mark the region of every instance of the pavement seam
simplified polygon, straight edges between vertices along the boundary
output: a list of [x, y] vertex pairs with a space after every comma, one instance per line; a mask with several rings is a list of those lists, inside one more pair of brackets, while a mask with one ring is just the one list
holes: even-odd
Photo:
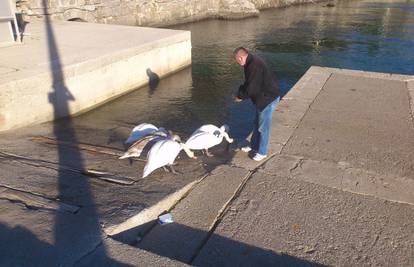
[[[338, 179], [339, 183], [339, 186], [331, 185], [320, 182], [316, 182], [312, 180], [308, 180], [300, 178], [300, 174], [294, 174], [292, 173], [302, 167], [305, 162], [318, 162], [324, 164], [332, 164], [339, 165], [339, 162], [324, 160], [316, 160], [309, 158], [300, 157], [296, 155], [285, 154], [281, 155], [282, 156], [291, 156], [296, 158], [296, 163], [295, 161], [294, 166], [289, 169], [289, 174], [288, 178], [296, 180], [305, 183], [324, 187], [329, 189], [336, 190], [347, 193], [355, 194], [368, 197], [372, 197], [382, 201], [386, 201], [399, 204], [404, 204], [414, 206], [414, 203], [408, 201], [389, 198], [382, 196], [375, 195], [374, 193], [369, 193], [349, 188], [344, 184], [345, 173], [340, 173], [332, 179]], [[351, 166], [341, 166], [340, 169], [344, 172], [348, 170], [358, 171], [375, 176], [376, 177], [380, 175], [372, 171]], [[259, 168], [256, 172], [261, 173], [275, 177], [279, 177], [279, 175], [267, 171]], [[384, 175], [380, 177], [401, 179], [405, 180], [410, 178], [404, 177]], [[358, 183], [360, 181], [355, 181]]]
[[[363, 196], [372, 197], [383, 201], [387, 201], [400, 204], [406, 204], [412, 206], [414, 206], [414, 204], [409, 202], [397, 200], [390, 199], [383, 197], [377, 196], [373, 194], [352, 190], [348, 189], [348, 191], [343, 184], [344, 174], [345, 173], [341, 173], [340, 176], [341, 177], [340, 182], [340, 186], [338, 187], [321, 183], [305, 180], [299, 178], [298, 179], [296, 175], [292, 174], [291, 174], [290, 178], [309, 184], [311, 184], [316, 185], [335, 190], [339, 190], [340, 191]], [[316, 161], [309, 158], [300, 158], [299, 161], [294, 167], [290, 169], [290, 173], [294, 170], [300, 167], [306, 161]], [[350, 166], [352, 167], [347, 167], [343, 170], [348, 169], [358, 170], [362, 171], [366, 173], [369, 173], [376, 174], [368, 170], [357, 168]], [[331, 163], [333, 162], [327, 161], [321, 161], [319, 162], [326, 163]], [[265, 174], [271, 175], [273, 175], [269, 173]], [[403, 178], [405, 177], [401, 177], [399, 178]]]
[[79, 257], [80, 258], [76, 260], [72, 266], [78, 266], [79, 262], [96, 251], [99, 247], [104, 245], [103, 241], [105, 240], [103, 239], [107, 239], [106, 237], [102, 239], [101, 238], [100, 242], [97, 243], [94, 248], [87, 252], [83, 255]]
[[[233, 194], [218, 212], [216, 217], [210, 227], [210, 229], [205, 237], [197, 248], [192, 256], [189, 261], [188, 264], [192, 265], [194, 261], [201, 251], [210, 238], [221, 221], [225, 215], [230, 206], [233, 202], [240, 194], [249, 180], [263, 165], [278, 153], [274, 153], [266, 159], [261, 162], [252, 170], [247, 170], [248, 172], [243, 179]], [[244, 169], [246, 168], [241, 168]]]
[[395, 200], [388, 199], [376, 196], [376, 195], [361, 192], [346, 190], [340, 188], [329, 186], [323, 184], [307, 181], [295, 178], [296, 177], [292, 177], [293, 179], [304, 182], [305, 183], [321, 186], [327, 188], [336, 190], [347, 193], [359, 195], [367, 197], [371, 197], [379, 200], [384, 201], [400, 204], [403, 204], [408, 205], [414, 207], [414, 204], [407, 202]]
[[[393, 203], [407, 205], [414, 207], [414, 204], [407, 202], [395, 200], [388, 199], [376, 196], [372, 194], [365, 193], [354, 191], [346, 190], [342, 188], [336, 187], [331, 186], [323, 184], [305, 180], [298, 178], [293, 175], [290, 178], [301, 182], [305, 184], [314, 185], [320, 186], [331, 190], [335, 190], [340, 191], [345, 193], [354, 194], [367, 197], [371, 197], [382, 201], [392, 202]], [[277, 174], [273, 174], [265, 172], [266, 175], [270, 175], [275, 177], [279, 177]]]

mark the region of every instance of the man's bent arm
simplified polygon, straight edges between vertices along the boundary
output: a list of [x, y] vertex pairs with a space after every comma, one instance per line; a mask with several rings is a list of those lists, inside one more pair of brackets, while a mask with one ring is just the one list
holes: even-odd
[[261, 82], [262, 82], [260, 78], [260, 70], [256, 67], [249, 71], [245, 80], [244, 84], [242, 84], [239, 88], [238, 94], [238, 98], [243, 99], [247, 99], [258, 94], [260, 89]]

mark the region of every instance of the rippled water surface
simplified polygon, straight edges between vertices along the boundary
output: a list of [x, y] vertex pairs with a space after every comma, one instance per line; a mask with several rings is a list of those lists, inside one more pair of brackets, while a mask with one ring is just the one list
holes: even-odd
[[77, 118], [77, 123], [98, 127], [107, 128], [114, 124], [122, 123], [126, 125], [143, 122], [149, 122], [171, 128], [179, 132], [188, 134], [203, 123], [230, 124], [234, 136], [242, 137], [248, 133], [253, 117], [253, 108], [250, 102], [239, 104], [232, 103], [231, 96], [243, 79], [242, 69], [234, 63], [232, 56], [233, 49], [242, 45], [264, 57], [268, 64], [278, 77], [283, 92], [287, 92], [312, 65], [391, 73], [414, 74], [414, 1], [344, 1], [336, 2], [334, 7], [327, 7], [323, 3], [262, 11], [259, 17], [233, 21], [212, 20], [176, 26], [175, 29], [192, 31], [192, 55], [193, 63], [191, 67], [147, 87], [141, 88], [110, 103]]

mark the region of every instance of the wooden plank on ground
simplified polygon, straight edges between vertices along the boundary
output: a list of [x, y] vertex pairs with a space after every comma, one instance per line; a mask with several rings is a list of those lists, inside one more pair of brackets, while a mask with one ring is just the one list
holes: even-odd
[[52, 210], [61, 212], [65, 212], [76, 213], [80, 208], [79, 206], [71, 205], [67, 204], [54, 200], [46, 198], [42, 196], [27, 192], [11, 188], [6, 186], [0, 185], [0, 199], [5, 199], [10, 201], [23, 203], [25, 206], [34, 208]]
[[[40, 143], [52, 145], [62, 145], [70, 147], [72, 147], [90, 152], [101, 154], [105, 154], [114, 156], [119, 157], [123, 155], [124, 151], [117, 149], [108, 147], [89, 144], [83, 143], [76, 143], [54, 139], [54, 138], [43, 136], [34, 136], [36, 137], [31, 137], [30, 140]], [[141, 159], [134, 158], [134, 160], [143, 161], [145, 160]]]
[[16, 161], [22, 164], [28, 165], [34, 167], [39, 167], [51, 169], [58, 171], [67, 171], [81, 174], [90, 177], [102, 180], [108, 182], [124, 185], [130, 185], [134, 184], [137, 180], [137, 178], [121, 175], [114, 174], [107, 172], [97, 170], [87, 169], [79, 169], [63, 165], [56, 162], [48, 161], [40, 159], [30, 158], [15, 154], [2, 151], [0, 151], [0, 158], [8, 160]]

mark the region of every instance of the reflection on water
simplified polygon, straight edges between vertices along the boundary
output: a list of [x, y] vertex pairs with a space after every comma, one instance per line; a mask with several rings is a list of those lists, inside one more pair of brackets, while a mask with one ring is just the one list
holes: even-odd
[[192, 53], [193, 63], [192, 67], [170, 77], [161, 80], [155, 89], [148, 88], [140, 89], [81, 117], [77, 121], [81, 123], [87, 121], [100, 127], [107, 127], [111, 124], [123, 121], [130, 123], [150, 122], [172, 128], [179, 131], [189, 133], [202, 123], [230, 124], [234, 134], [241, 137], [248, 132], [247, 124], [252, 121], [253, 106], [249, 103], [235, 104], [231, 102], [231, 95], [242, 81], [243, 77], [242, 69], [233, 62], [232, 54], [233, 48], [243, 45], [264, 57], [279, 79], [283, 93], [287, 92], [307, 70], [312, 65], [404, 74], [414, 74], [414, 1], [381, 1], [338, 1], [333, 8], [325, 7], [325, 3], [262, 11], [260, 17], [234, 21], [224, 21], [214, 20], [176, 26], [175, 28], [191, 31], [193, 49]]
[[[181, 124], [186, 124], [198, 119], [192, 115], [192, 81], [191, 68], [188, 68], [174, 75], [165, 78], [158, 81], [155, 87], [152, 83], [145, 88], [141, 88], [121, 97], [116, 100], [98, 108], [81, 116], [76, 120], [76, 124], [91, 127], [105, 129], [109, 129], [115, 126], [124, 126], [131, 127], [142, 122], [151, 122], [157, 125], [175, 129], [180, 129]], [[153, 71], [148, 71], [150, 80], [157, 76]]]

